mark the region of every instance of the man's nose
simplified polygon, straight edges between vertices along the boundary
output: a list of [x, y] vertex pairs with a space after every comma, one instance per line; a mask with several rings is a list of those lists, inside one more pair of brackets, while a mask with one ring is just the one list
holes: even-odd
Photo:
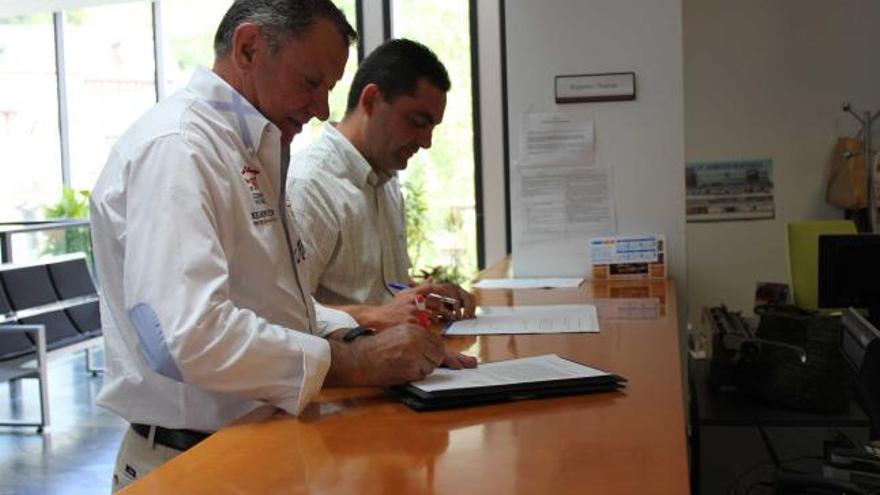
[[428, 149], [432, 146], [432, 137], [433, 129], [429, 129], [422, 132], [418, 139], [418, 143], [421, 148]]
[[310, 114], [322, 121], [326, 121], [329, 117], [329, 91], [318, 89], [313, 94], [312, 103], [309, 107]]

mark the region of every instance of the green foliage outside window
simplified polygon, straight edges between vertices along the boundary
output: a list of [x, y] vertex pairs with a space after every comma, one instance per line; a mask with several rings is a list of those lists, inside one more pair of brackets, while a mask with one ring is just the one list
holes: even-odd
[[[43, 254], [48, 255], [54, 255], [77, 252], [84, 252], [91, 265], [93, 257], [89, 225], [80, 227], [58, 230], [50, 232]], [[60, 201], [44, 208], [44, 214], [47, 219], [86, 219], [89, 215], [89, 204], [90, 192], [86, 190], [77, 191], [69, 187], [64, 187]]]

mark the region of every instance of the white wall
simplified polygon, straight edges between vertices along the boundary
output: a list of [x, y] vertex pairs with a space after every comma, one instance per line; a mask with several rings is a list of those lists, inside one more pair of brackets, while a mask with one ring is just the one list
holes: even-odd
[[824, 204], [824, 184], [835, 136], [852, 133], [857, 127], [854, 119], [840, 111], [841, 101], [848, 100], [860, 108], [880, 109], [880, 3], [875, 0], [739, 0], [683, 0], [686, 161], [772, 157], [776, 188], [776, 216], [775, 220], [687, 224], [688, 293], [690, 320], [696, 324], [701, 306], [725, 303], [731, 308], [751, 311], [756, 281], [788, 281], [784, 232], [787, 221], [842, 218], [841, 211]]
[[[667, 236], [670, 271], [682, 290], [686, 279], [684, 218], [682, 52], [681, 0], [524, 0], [507, 0], [506, 4], [507, 68], [510, 151], [511, 163], [516, 161], [523, 114], [525, 110], [591, 114], [595, 120], [596, 160], [613, 168], [619, 234], [661, 233]], [[554, 75], [625, 72], [636, 72], [638, 92], [636, 101], [556, 105], [554, 101]]]

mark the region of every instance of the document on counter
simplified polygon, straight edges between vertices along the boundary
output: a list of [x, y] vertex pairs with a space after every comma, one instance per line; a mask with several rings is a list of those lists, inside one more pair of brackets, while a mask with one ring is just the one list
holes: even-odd
[[555, 354], [537, 356], [480, 364], [477, 368], [457, 370], [438, 368], [423, 380], [389, 388], [389, 392], [415, 410], [420, 411], [470, 406], [482, 404], [567, 395], [617, 391], [625, 386], [625, 378], [563, 358]]
[[517, 306], [481, 307], [477, 318], [453, 322], [444, 333], [451, 336], [462, 335], [543, 334], [566, 333], [599, 333], [599, 323], [595, 305], [575, 304], [564, 305]]
[[562, 358], [555, 354], [548, 354], [538, 356], [480, 364], [477, 368], [458, 370], [452, 370], [444, 368], [438, 368], [423, 380], [411, 383], [412, 386], [424, 391], [432, 392], [447, 390], [481, 387], [491, 387], [523, 383], [532, 383], [544, 381], [586, 378], [609, 375], [609, 373], [599, 370]]
[[477, 282], [473, 285], [474, 288], [485, 289], [540, 289], [563, 288], [578, 288], [583, 282], [584, 278], [502, 278], [500, 279], [484, 279]]

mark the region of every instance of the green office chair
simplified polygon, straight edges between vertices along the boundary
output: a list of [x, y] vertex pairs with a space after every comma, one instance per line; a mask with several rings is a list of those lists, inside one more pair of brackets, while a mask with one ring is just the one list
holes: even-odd
[[856, 225], [851, 220], [837, 220], [835, 221], [816, 221], [790, 222], [787, 227], [788, 266], [795, 304], [803, 309], [814, 310], [818, 309], [818, 239], [820, 235], [831, 234], [857, 234]]

